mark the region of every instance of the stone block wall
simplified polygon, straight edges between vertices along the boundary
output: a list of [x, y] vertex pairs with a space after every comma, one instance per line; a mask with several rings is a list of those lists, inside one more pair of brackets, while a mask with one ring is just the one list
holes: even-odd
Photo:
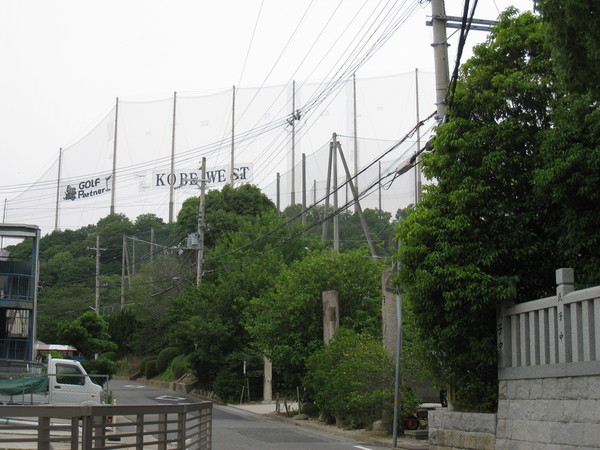
[[496, 427], [497, 421], [496, 414], [474, 413], [451, 411], [444, 409], [439, 409], [434, 411], [430, 411], [428, 417], [429, 439], [429, 450], [461, 449], [480, 450], [494, 450], [496, 447]]
[[587, 449], [600, 447], [600, 376], [579, 376], [573, 377], [501, 380], [499, 386], [499, 397], [498, 420], [496, 434], [496, 449], [503, 449]]

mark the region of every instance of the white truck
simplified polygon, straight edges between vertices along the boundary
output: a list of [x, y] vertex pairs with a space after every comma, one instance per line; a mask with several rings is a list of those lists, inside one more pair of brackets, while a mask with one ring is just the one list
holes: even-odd
[[98, 377], [96, 384], [77, 360], [57, 359], [49, 357], [45, 374], [31, 375], [8, 379], [0, 379], [0, 404], [8, 405], [13, 404], [51, 405], [64, 406], [91, 405], [106, 404], [108, 399], [107, 383], [107, 377]]

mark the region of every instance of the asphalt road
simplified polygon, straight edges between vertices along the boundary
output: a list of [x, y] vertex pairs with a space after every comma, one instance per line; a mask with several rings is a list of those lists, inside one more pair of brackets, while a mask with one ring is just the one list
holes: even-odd
[[[278, 421], [265, 416], [252, 413], [234, 407], [213, 405], [213, 438], [212, 449], [219, 450], [256, 449], [266, 450], [277, 449], [295, 450], [368, 449], [379, 450], [386, 447], [376, 447], [368, 445], [343, 437]], [[117, 405], [154, 404], [172, 404], [198, 402], [197, 398], [174, 392], [158, 389], [134, 382], [123, 380], [111, 380], [109, 387], [117, 401]]]

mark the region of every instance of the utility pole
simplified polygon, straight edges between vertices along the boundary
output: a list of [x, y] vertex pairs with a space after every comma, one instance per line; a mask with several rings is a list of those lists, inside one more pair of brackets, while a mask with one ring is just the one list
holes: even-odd
[[437, 120], [442, 124], [445, 120], [446, 112], [446, 99], [449, 82], [448, 47], [446, 28], [447, 18], [445, 10], [444, 0], [431, 0], [432, 14], [433, 40], [435, 75], [436, 90]]
[[197, 285], [199, 286], [201, 283], [203, 268], [204, 246], [205, 216], [205, 196], [206, 174], [206, 158], [203, 156], [202, 161], [200, 187], [200, 193], [198, 217], [198, 224], [197, 228], [199, 244], [197, 259]]
[[291, 120], [292, 130], [292, 137], [291, 146], [292, 144], [291, 155], [292, 160], [291, 169], [291, 199], [290, 204], [293, 205], [295, 204], [295, 190], [296, 186], [295, 173], [295, 118], [296, 114], [295, 109], [295, 81], [293, 81], [292, 86], [292, 116]]
[[337, 146], [337, 134], [333, 132], [332, 141], [332, 149], [333, 157], [332, 161], [333, 179], [333, 207], [334, 211], [333, 222], [333, 228], [334, 250], [339, 251], [339, 225], [338, 202], [338, 185], [337, 160], [337, 156], [336, 152]]
[[98, 234], [96, 237], [96, 248], [88, 248], [88, 250], [95, 250], [96, 254], [96, 264], [95, 297], [95, 310], [97, 315], [99, 315], [100, 290], [100, 252], [106, 250], [106, 248], [100, 248], [100, 237]]
[[[439, 124], [445, 123], [446, 117], [446, 100], [449, 83], [448, 44], [446, 28], [448, 17], [446, 16], [444, 0], [431, 0], [432, 16], [431, 24], [433, 28], [433, 41], [436, 91], [436, 105], [437, 109], [436, 118]], [[395, 378], [395, 391], [392, 448], [396, 448], [398, 429], [400, 394], [400, 381], [402, 338], [402, 310], [400, 293], [398, 291], [396, 298], [397, 338]], [[418, 202], [418, 193], [420, 181], [416, 174], [415, 185], [415, 202]], [[399, 174], [409, 166], [401, 167], [396, 170]], [[418, 109], [418, 87], [417, 90], [417, 118], [419, 114]], [[399, 262], [394, 269], [399, 271]], [[414, 154], [415, 162], [418, 154]], [[398, 240], [398, 249], [401, 243]], [[418, 166], [414, 169], [419, 171]], [[420, 140], [420, 133], [417, 138]]]
[[306, 158], [304, 153], [302, 153], [302, 169], [301, 167], [302, 173], [302, 214], [301, 218], [302, 222], [302, 226], [306, 226], [306, 211], [307, 207], [306, 192], [307, 187], [306, 182]]
[[123, 235], [122, 240], [122, 260], [121, 283], [121, 287], [120, 296], [121, 310], [124, 306], [124, 302], [125, 303], [124, 299], [125, 285], [126, 263], [126, 235]]
[[322, 236], [322, 241], [325, 242], [328, 237], [328, 223], [329, 201], [330, 189], [331, 183], [332, 161], [333, 155], [334, 153], [333, 142], [330, 142], [329, 156], [328, 160], [327, 177], [326, 182], [325, 203], [323, 213]]
[[153, 263], [154, 261], [154, 254], [155, 250], [154, 246], [155, 238], [155, 232], [154, 227], [151, 227], [150, 242], [150, 262]]
[[[356, 87], [356, 81], [355, 74], [353, 74], [353, 120], [354, 142], [354, 168], [355, 186], [358, 191], [358, 149], [357, 126], [357, 110]], [[357, 212], [357, 204], [355, 204], [355, 212]]]

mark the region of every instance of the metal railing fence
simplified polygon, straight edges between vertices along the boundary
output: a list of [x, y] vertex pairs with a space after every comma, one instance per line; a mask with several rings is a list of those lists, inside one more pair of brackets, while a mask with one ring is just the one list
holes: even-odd
[[8, 444], [18, 445], [19, 448], [56, 449], [83, 449], [81, 450], [131, 448], [142, 449], [148, 447], [164, 450], [168, 448], [210, 450], [212, 443], [212, 402], [199, 402], [198, 403], [171, 405], [138, 405], [116, 406], [109, 405], [89, 406], [0, 406], [0, 448], [9, 448]]

